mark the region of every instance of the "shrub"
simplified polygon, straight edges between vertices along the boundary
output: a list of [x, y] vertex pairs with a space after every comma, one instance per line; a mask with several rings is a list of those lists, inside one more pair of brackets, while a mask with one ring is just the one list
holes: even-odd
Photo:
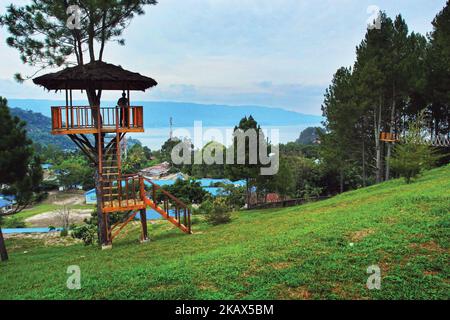
[[395, 146], [393, 155], [390, 161], [390, 165], [394, 171], [404, 178], [407, 184], [411, 183], [411, 181], [421, 174], [423, 170], [429, 169], [436, 163], [439, 158], [431, 147], [427, 145], [425, 136], [426, 134], [423, 130], [424, 114], [420, 113], [416, 121], [409, 123], [409, 129], [406, 134], [401, 143]]
[[67, 237], [68, 235], [68, 230], [65, 228], [63, 228], [60, 233], [60, 236], [63, 237]]
[[245, 187], [236, 187], [232, 185], [227, 184], [222, 186], [222, 190], [220, 191], [219, 196], [227, 198], [226, 199], [227, 205], [233, 210], [238, 210], [244, 207], [246, 198], [246, 192]]
[[6, 228], [25, 228], [26, 226], [24, 221], [16, 217], [12, 216], [3, 220], [3, 226]]
[[230, 214], [231, 208], [227, 205], [227, 201], [226, 198], [221, 197], [217, 197], [212, 203], [212, 208], [210, 208], [208, 203], [206, 208], [205, 206], [205, 210], [207, 208], [208, 213], [205, 213], [206, 220], [209, 224], [216, 225], [223, 224], [227, 223], [231, 221], [231, 212]]
[[208, 199], [204, 201], [203, 201], [199, 207], [194, 212], [194, 214], [199, 214], [206, 215], [210, 214], [213, 210], [213, 201], [212, 199]]
[[74, 238], [83, 240], [84, 244], [87, 245], [92, 245], [96, 243], [97, 237], [97, 229], [95, 225], [90, 224], [86, 224], [73, 228], [72, 233], [72, 237]]

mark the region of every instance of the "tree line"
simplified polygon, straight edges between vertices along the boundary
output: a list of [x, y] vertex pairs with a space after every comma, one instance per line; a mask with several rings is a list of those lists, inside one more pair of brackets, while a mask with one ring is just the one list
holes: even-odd
[[408, 129], [409, 123], [416, 120], [419, 114], [423, 113], [425, 121], [424, 127], [428, 132], [430, 138], [443, 135], [449, 135], [450, 115], [449, 110], [450, 98], [450, 9], [448, 1], [432, 22], [433, 30], [426, 36], [410, 31], [406, 22], [400, 14], [393, 19], [380, 12], [381, 27], [367, 30], [364, 38], [356, 49], [356, 60], [353, 66], [339, 68], [334, 75], [332, 82], [326, 91], [322, 108], [326, 133], [321, 134], [321, 156], [329, 168], [334, 170], [340, 182], [340, 191], [359, 185], [363, 186], [388, 180], [393, 176], [390, 163], [393, 151], [393, 143], [383, 143], [380, 139], [380, 133], [385, 132], [396, 136], [405, 134]]

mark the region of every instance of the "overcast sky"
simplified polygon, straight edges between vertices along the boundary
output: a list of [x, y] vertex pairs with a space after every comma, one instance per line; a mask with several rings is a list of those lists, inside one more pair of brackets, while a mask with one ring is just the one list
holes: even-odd
[[[135, 18], [125, 33], [126, 47], [108, 45], [105, 60], [156, 79], [160, 83], [156, 89], [133, 96], [141, 100], [179, 101], [239, 105], [261, 105], [279, 107], [304, 113], [319, 114], [324, 91], [329, 84], [335, 71], [341, 66], [352, 65], [355, 57], [355, 48], [363, 38], [367, 21], [371, 14], [366, 11], [370, 5], [376, 5], [392, 17], [399, 13], [405, 18], [411, 30], [424, 34], [431, 31], [431, 21], [445, 4], [444, 0], [217, 0], [159, 0], [159, 5], [147, 7], [145, 15]], [[15, 72], [32, 74], [34, 70], [22, 65], [17, 52], [5, 45], [6, 30], [0, 30], [0, 95], [9, 98], [30, 98], [59, 99], [60, 95], [46, 92], [30, 83], [20, 85], [11, 80]], [[4, 14], [6, 5], [12, 2], [0, 0], [0, 12]], [[118, 94], [105, 96], [113, 99]], [[21, 4], [27, 1], [14, 1]]]

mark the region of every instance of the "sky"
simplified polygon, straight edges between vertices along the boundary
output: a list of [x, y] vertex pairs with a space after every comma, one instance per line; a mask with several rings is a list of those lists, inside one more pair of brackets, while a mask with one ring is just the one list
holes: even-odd
[[[133, 96], [135, 100], [192, 102], [212, 104], [247, 105], [259, 105], [286, 109], [303, 113], [320, 115], [324, 92], [330, 83], [334, 73], [339, 67], [352, 65], [355, 58], [355, 48], [363, 38], [372, 13], [367, 10], [369, 6], [375, 5], [392, 17], [401, 13], [412, 31], [424, 34], [432, 30], [431, 22], [435, 16], [445, 5], [446, 0], [227, 0], [159, 0], [159, 5], [145, 7], [146, 14], [135, 18], [124, 34], [126, 45], [122, 47], [112, 43], [107, 47], [104, 60], [156, 79], [159, 84], [156, 88]], [[5, 44], [7, 33], [5, 29], [0, 29], [0, 95], [10, 98], [63, 99], [61, 94], [49, 93], [33, 85], [31, 81], [21, 84], [14, 83], [13, 76], [18, 71], [30, 76], [36, 70], [22, 64], [16, 51]], [[10, 1], [0, 0], [0, 13], [4, 13]], [[107, 93], [103, 98], [115, 100], [117, 93]], [[14, 1], [15, 5], [28, 1]]]

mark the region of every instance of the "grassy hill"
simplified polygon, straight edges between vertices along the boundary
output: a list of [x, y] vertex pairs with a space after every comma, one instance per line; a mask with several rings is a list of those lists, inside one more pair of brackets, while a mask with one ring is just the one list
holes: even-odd
[[[302, 299], [450, 299], [449, 241], [450, 229], [450, 166], [429, 171], [415, 183], [408, 185], [398, 180], [347, 193], [329, 200], [297, 207], [274, 210], [235, 213], [231, 224], [212, 227], [200, 223], [195, 225], [193, 236], [183, 235], [164, 222], [150, 226], [151, 243], [138, 245], [138, 225], [125, 237], [115, 242], [113, 250], [105, 251], [79, 245], [67, 247], [42, 247], [39, 240], [8, 240], [7, 244], [11, 251], [9, 263], [0, 265], [0, 299], [54, 299], [58, 298], [79, 299], [117, 298], [122, 299]], [[372, 265], [380, 265], [382, 279], [381, 290], [366, 289], [367, 268]], [[82, 290], [68, 290], [66, 286], [68, 265], [80, 265]]]

